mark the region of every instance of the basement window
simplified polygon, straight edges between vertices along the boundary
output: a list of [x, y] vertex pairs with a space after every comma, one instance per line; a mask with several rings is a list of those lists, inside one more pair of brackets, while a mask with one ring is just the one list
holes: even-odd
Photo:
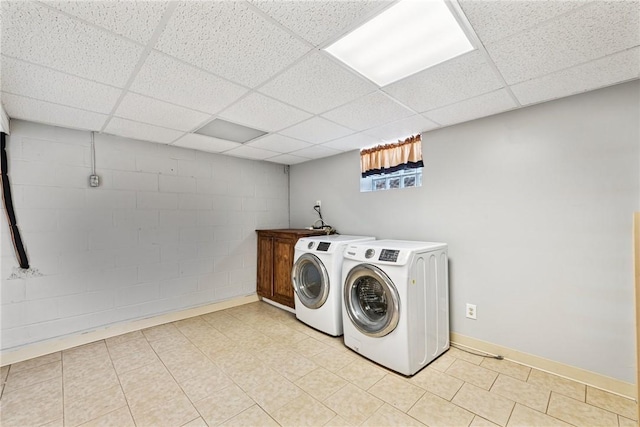
[[361, 150], [361, 170], [360, 191], [365, 192], [417, 187], [422, 187], [422, 174], [423, 164], [421, 148], [421, 136], [417, 134], [397, 143], [383, 145]]

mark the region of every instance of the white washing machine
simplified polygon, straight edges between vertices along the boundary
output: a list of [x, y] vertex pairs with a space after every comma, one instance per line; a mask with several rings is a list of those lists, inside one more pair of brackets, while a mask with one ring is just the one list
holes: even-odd
[[343, 301], [344, 340], [345, 345], [367, 358], [388, 368], [405, 375], [413, 375], [439, 356], [449, 348], [448, 246], [443, 243], [385, 240], [352, 244], [344, 252], [343, 273], [344, 284]]
[[344, 250], [349, 243], [373, 241], [375, 237], [344, 235], [334, 235], [316, 236], [300, 238], [295, 247], [294, 262], [292, 273], [296, 317], [303, 322], [312, 327], [333, 336], [339, 336], [343, 334], [342, 308], [342, 282], [341, 277]]

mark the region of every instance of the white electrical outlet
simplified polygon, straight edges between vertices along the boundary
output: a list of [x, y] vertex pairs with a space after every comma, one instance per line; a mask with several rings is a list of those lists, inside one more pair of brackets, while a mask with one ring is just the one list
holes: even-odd
[[90, 186], [93, 187], [98, 187], [99, 185], [99, 176], [97, 175], [90, 175], [89, 180]]
[[466, 306], [466, 317], [470, 319], [477, 320], [477, 312], [476, 305], [467, 303]]
[[315, 206], [321, 207], [321, 200], [317, 200], [315, 203]]

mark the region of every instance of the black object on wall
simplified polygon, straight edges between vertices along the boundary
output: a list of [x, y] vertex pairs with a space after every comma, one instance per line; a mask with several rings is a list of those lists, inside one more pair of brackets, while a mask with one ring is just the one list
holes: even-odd
[[10, 184], [8, 174], [8, 163], [6, 149], [6, 134], [2, 132], [0, 133], [1, 141], [1, 149], [0, 153], [1, 169], [2, 193], [4, 205], [8, 220], [11, 236], [18, 261], [21, 268], [26, 269], [30, 268], [27, 256], [17, 224], [12, 200]]

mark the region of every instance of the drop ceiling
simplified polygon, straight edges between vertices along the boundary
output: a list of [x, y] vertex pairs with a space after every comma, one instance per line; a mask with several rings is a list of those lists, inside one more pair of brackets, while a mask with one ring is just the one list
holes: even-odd
[[[325, 53], [322, 49], [392, 5], [393, 1], [281, 1], [275, 0], [167, 2], [159, 1], [1, 1], [1, 85], [3, 105], [9, 117], [277, 163], [296, 164], [523, 107], [640, 78], [640, 2], [629, 0], [599, 1], [559, 1], [461, 0], [449, 3], [475, 46], [475, 50], [381, 88]], [[192, 133], [215, 118], [262, 130], [268, 134], [243, 144]]]

